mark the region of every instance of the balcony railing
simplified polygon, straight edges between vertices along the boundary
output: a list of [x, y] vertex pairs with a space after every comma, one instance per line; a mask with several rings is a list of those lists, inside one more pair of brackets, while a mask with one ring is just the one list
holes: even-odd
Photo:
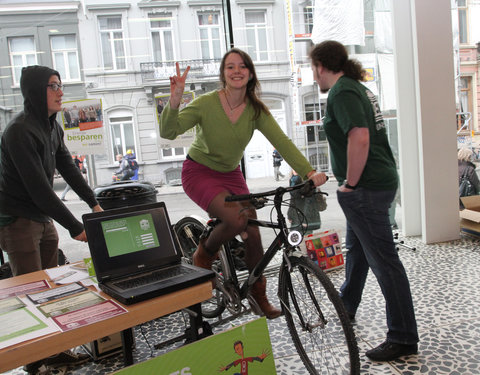
[[[218, 76], [220, 68], [221, 59], [200, 59], [198, 60], [187, 60], [179, 61], [180, 70], [183, 73], [187, 66], [190, 66], [190, 71], [188, 75], [189, 79], [197, 79], [207, 77]], [[175, 62], [148, 62], [148, 63], [140, 63], [142, 79], [143, 82], [168, 79], [171, 76], [176, 74]]]

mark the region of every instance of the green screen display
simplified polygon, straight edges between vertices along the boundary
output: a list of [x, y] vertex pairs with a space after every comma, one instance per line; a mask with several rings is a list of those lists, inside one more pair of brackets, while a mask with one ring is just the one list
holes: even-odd
[[156, 233], [153, 219], [151, 214], [145, 214], [130, 217], [106, 221], [101, 223], [109, 257], [113, 257], [136, 252], [159, 246], [158, 238]]

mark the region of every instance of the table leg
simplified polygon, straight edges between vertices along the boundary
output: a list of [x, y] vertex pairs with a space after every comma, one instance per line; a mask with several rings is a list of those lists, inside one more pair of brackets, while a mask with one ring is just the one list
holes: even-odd
[[203, 321], [201, 313], [201, 305], [200, 303], [189, 307], [189, 309], [194, 312], [193, 313], [189, 313], [191, 332], [192, 338], [191, 336], [192, 341], [195, 341], [203, 337], [204, 337], [203, 326]]
[[132, 350], [133, 346], [133, 330], [134, 329], [131, 328], [124, 330], [121, 333], [123, 351], [124, 359], [124, 364], [125, 366], [129, 366], [133, 364], [133, 354]]

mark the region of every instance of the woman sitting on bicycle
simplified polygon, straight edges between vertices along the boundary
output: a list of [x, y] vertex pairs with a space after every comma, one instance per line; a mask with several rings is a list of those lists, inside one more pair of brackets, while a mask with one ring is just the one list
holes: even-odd
[[[182, 183], [185, 193], [211, 216], [221, 219], [221, 224], [216, 226], [206, 241], [202, 241], [193, 256], [193, 264], [210, 270], [221, 245], [241, 233], [246, 247], [246, 255], [245, 259], [248, 269], [252, 270], [263, 254], [263, 248], [258, 227], [247, 226], [248, 217], [256, 219], [256, 210], [248, 207], [248, 202], [225, 202], [225, 197], [234, 194], [248, 194], [249, 191], [239, 165], [245, 149], [255, 130], [259, 130], [280, 153], [287, 163], [303, 177], [311, 178], [316, 186], [324, 184], [327, 178], [324, 173], [317, 173], [296, 147], [281, 129], [265, 105], [258, 96], [260, 86], [251, 57], [241, 50], [234, 48], [227, 52], [223, 57], [220, 68], [220, 78], [223, 88], [200, 96], [179, 112], [179, 107], [184, 91], [189, 66], [182, 75], [178, 63], [176, 65], [176, 75], [170, 77], [171, 96], [161, 115], [160, 128], [160, 136], [167, 139], [174, 139], [179, 135], [196, 126], [196, 136], [190, 148], [182, 169]], [[281, 311], [269, 303], [266, 296], [266, 281], [263, 275], [252, 288], [251, 293], [267, 318], [272, 319], [280, 315]]]

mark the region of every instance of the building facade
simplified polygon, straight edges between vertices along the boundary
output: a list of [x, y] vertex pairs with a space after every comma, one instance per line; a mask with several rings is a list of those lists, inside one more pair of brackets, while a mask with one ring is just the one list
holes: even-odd
[[[317, 170], [329, 170], [328, 147], [322, 125], [326, 96], [320, 93], [312, 77], [308, 55], [312, 40], [315, 12], [312, 0], [232, 0], [228, 3], [231, 17], [227, 17], [226, 2], [221, 0], [197, 0], [111, 1], [99, 0], [34, 2], [26, 3], [16, 0], [8, 0], [0, 4], [0, 47], [9, 54], [0, 54], [0, 130], [4, 128], [13, 115], [24, 107], [18, 83], [22, 66], [37, 64], [51, 66], [60, 71], [65, 86], [64, 101], [99, 99], [102, 104], [105, 146], [103, 152], [91, 156], [89, 165], [94, 169], [94, 184], [110, 183], [117, 165], [116, 156], [133, 149], [140, 165], [140, 178], [159, 184], [178, 183], [182, 164], [193, 136], [191, 132], [173, 141], [160, 138], [158, 126], [159, 115], [169, 96], [169, 76], [175, 73], [175, 62], [179, 62], [182, 70], [191, 65], [184, 104], [206, 92], [219, 88], [219, 66], [221, 58], [231, 44], [248, 52], [254, 61], [262, 88], [262, 97], [281, 126]], [[393, 51], [388, 1], [363, 0], [364, 45], [350, 46], [350, 50], [372, 73], [372, 81], [367, 84], [378, 95], [387, 123], [395, 152], [397, 137], [393, 71]], [[478, 66], [475, 29], [468, 28], [459, 36], [467, 35], [466, 43], [460, 40], [461, 81], [468, 88], [461, 99], [471, 107], [473, 129], [478, 132]], [[245, 175], [249, 178], [273, 176], [272, 147], [261, 134], [255, 134], [244, 155]], [[470, 26], [479, 6], [458, 0], [460, 31], [463, 19]], [[283, 162], [283, 173], [288, 173], [288, 166]]]

